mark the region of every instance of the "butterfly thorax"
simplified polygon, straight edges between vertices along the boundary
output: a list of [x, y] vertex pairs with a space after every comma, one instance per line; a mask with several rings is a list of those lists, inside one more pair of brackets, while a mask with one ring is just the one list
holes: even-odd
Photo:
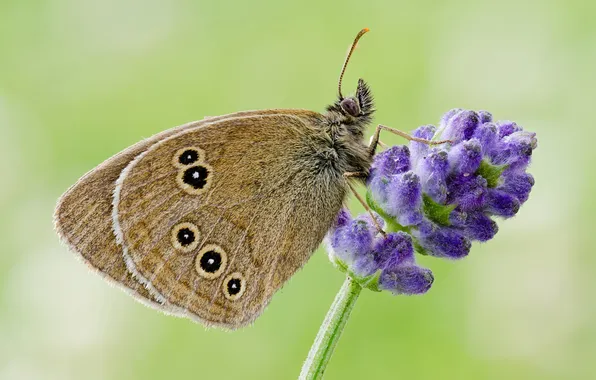
[[374, 111], [374, 107], [372, 95], [368, 86], [361, 78], [358, 83], [356, 94], [352, 97], [340, 98], [334, 103], [327, 107], [327, 111], [324, 115], [326, 131], [331, 141], [333, 149], [337, 154], [334, 167], [342, 174], [348, 172], [359, 172], [367, 174], [372, 161], [372, 156], [364, 139], [364, 132], [371, 122]]

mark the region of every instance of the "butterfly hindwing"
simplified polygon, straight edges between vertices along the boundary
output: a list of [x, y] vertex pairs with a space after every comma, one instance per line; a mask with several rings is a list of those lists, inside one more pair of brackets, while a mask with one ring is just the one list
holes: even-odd
[[248, 324], [260, 314], [276, 290], [305, 263], [319, 244], [341, 206], [345, 193], [344, 183], [340, 179], [316, 178], [327, 173], [316, 165], [329, 140], [312, 129], [320, 115], [314, 112], [294, 110], [287, 114], [272, 114], [230, 118], [189, 129], [156, 143], [132, 161], [121, 174], [114, 193], [113, 223], [117, 238], [121, 243], [129, 269], [158, 296], [163, 298], [181, 313], [207, 324], [233, 328]]

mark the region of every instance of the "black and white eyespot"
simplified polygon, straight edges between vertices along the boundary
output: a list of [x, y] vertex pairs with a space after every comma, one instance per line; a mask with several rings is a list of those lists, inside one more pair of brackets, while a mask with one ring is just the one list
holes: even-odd
[[227, 255], [223, 249], [217, 245], [209, 244], [200, 250], [195, 260], [195, 266], [196, 270], [199, 275], [208, 279], [213, 279], [219, 277], [225, 270], [227, 263]]
[[203, 163], [199, 165], [194, 165], [184, 169], [180, 169], [177, 177], [177, 181], [180, 187], [189, 194], [196, 195], [205, 191], [210, 185], [212, 174], [212, 168], [208, 165]]
[[174, 166], [181, 168], [185, 168], [196, 163], [201, 163], [204, 159], [204, 152], [200, 148], [194, 147], [186, 147], [178, 150], [174, 155], [172, 160]]
[[200, 241], [200, 233], [198, 228], [195, 224], [184, 222], [174, 226], [171, 232], [171, 241], [174, 248], [183, 252], [189, 252], [195, 249], [198, 245]]
[[224, 295], [227, 299], [234, 301], [240, 298], [244, 294], [246, 286], [246, 282], [244, 277], [240, 272], [236, 272], [227, 276], [222, 283]]

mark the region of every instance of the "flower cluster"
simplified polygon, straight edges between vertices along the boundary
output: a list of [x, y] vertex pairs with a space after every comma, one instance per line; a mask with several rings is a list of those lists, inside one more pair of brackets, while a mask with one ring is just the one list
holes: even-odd
[[499, 231], [493, 217], [513, 217], [528, 197], [534, 182], [533, 177], [526, 172], [532, 152], [537, 143], [535, 134], [526, 132], [514, 122], [506, 121], [493, 122], [491, 113], [454, 109], [444, 115], [438, 128], [428, 125], [417, 128], [412, 135], [425, 140], [434, 141], [450, 140], [436, 145], [411, 140], [409, 146], [395, 146], [376, 155], [367, 183], [367, 203], [379, 216], [379, 223], [387, 233], [380, 233], [370, 217], [365, 214], [354, 219], [343, 209], [338, 216], [336, 224], [329, 233], [327, 239], [331, 259], [364, 286], [377, 290], [388, 290], [396, 294], [418, 294], [426, 292], [432, 284], [433, 278], [431, 271], [415, 264], [414, 252], [454, 260], [468, 255], [472, 241], [488, 241]]

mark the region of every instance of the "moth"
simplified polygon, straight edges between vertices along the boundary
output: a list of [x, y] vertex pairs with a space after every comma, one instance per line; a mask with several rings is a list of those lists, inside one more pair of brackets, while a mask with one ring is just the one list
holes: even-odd
[[356, 37], [343, 64], [338, 83], [338, 99], [322, 113], [298, 109], [275, 109], [234, 113], [193, 122], [171, 129], [139, 142], [110, 158], [86, 174], [62, 195], [55, 210], [55, 227], [60, 238], [95, 271], [145, 304], [170, 314], [187, 317], [206, 325], [234, 329], [251, 323], [259, 316], [274, 294], [311, 256], [321, 242], [345, 200], [354, 180], [363, 180], [368, 174], [381, 129], [387, 129], [404, 136], [401, 132], [379, 125], [369, 145], [364, 142], [364, 131], [371, 122], [374, 111], [373, 98], [367, 84], [360, 78], [354, 96], [343, 97], [341, 83], [348, 61], [359, 39], [369, 29], [363, 29]]

